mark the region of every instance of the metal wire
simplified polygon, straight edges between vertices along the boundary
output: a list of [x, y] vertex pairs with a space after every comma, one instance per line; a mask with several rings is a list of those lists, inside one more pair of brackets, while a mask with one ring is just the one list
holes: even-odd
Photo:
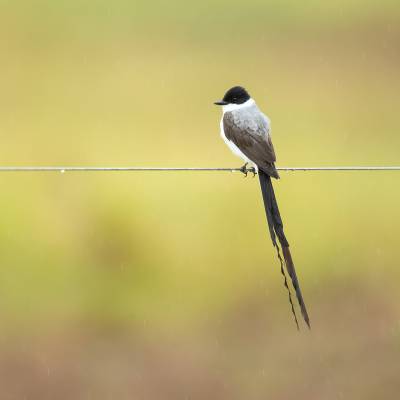
[[[61, 172], [59, 173], [69, 172], [143, 172], [147, 171], [152, 172], [192, 172], [196, 171], [217, 172], [244, 172], [242, 168], [223, 168], [182, 167], [108, 167], [60, 166], [0, 166], [0, 172]], [[282, 171], [400, 171], [400, 166], [335, 166], [331, 167], [277, 167], [277, 170]], [[245, 172], [249, 173], [253, 172], [253, 168], [246, 168]]]

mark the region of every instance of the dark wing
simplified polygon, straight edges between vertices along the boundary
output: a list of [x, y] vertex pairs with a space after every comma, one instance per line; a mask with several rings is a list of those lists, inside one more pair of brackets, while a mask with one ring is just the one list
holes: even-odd
[[274, 149], [270, 136], [268, 122], [259, 114], [255, 119], [253, 114], [246, 118], [235, 118], [234, 114], [230, 112], [225, 112], [223, 119], [223, 127], [226, 138], [234, 143], [243, 153], [246, 157], [252, 161], [262, 170], [271, 177], [280, 178], [274, 164], [276, 160]]

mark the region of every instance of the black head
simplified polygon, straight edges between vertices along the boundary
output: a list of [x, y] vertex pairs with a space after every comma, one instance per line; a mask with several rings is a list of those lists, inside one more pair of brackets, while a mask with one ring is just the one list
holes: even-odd
[[218, 105], [237, 104], [242, 104], [246, 102], [246, 101], [250, 99], [250, 97], [248, 93], [244, 88], [239, 86], [235, 86], [228, 90], [225, 94], [222, 100], [215, 102], [214, 104]]

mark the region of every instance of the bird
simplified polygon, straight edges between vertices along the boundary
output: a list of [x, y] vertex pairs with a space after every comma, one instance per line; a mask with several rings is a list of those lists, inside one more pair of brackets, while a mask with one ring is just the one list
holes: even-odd
[[[288, 241], [284, 233], [282, 220], [273, 187], [271, 178], [279, 179], [280, 177], [275, 166], [276, 159], [274, 147], [271, 138], [271, 121], [258, 107], [255, 101], [243, 86], [234, 86], [227, 91], [221, 100], [214, 102], [215, 105], [222, 106], [222, 117], [220, 123], [220, 132], [223, 139], [233, 153], [243, 159], [246, 163], [239, 169], [247, 176], [248, 170], [247, 165], [252, 164], [251, 172], [258, 174], [267, 221], [272, 243], [276, 250], [281, 266], [281, 272], [284, 277], [284, 283], [289, 293], [289, 300], [298, 330], [299, 326], [294, 307], [284, 268], [285, 266], [293, 285], [303, 318], [309, 328], [311, 328], [310, 321], [297, 276]], [[282, 260], [281, 251], [283, 255]]]

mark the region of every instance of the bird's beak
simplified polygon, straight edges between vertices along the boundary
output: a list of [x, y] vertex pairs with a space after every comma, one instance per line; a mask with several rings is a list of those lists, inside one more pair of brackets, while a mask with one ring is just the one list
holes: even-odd
[[219, 105], [221, 106], [229, 104], [228, 102], [221, 100], [214, 102], [215, 105]]

